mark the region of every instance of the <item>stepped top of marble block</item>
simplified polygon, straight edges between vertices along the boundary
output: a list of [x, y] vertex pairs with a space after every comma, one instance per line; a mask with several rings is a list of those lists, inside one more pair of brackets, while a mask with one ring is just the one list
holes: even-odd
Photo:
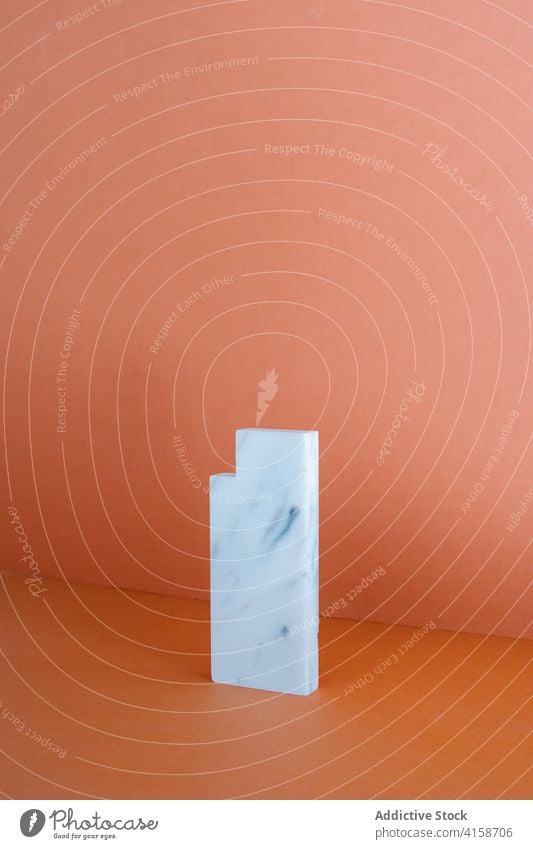
[[318, 464], [318, 431], [293, 430], [289, 429], [243, 428], [236, 430], [235, 436], [236, 442], [236, 473], [225, 472], [209, 476], [212, 483], [217, 479], [231, 479], [255, 476], [262, 477], [270, 472], [282, 477], [296, 478]]
[[236, 473], [255, 470], [259, 472], [284, 464], [290, 464], [294, 470], [302, 470], [317, 462], [318, 458], [318, 431], [312, 431], [281, 429], [251, 428], [245, 428], [236, 430]]

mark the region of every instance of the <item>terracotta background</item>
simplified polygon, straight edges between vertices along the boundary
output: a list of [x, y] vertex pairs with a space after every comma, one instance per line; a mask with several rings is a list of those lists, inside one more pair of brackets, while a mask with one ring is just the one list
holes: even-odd
[[[56, 23], [90, 8], [90, 3], [3, 1], [0, 11], [2, 93], [9, 99], [1, 119], [1, 211], [2, 359], [5, 365], [2, 537], [4, 569], [30, 575], [7, 509], [16, 507], [41, 575], [206, 599], [208, 582], [208, 475], [232, 469], [235, 428], [255, 426], [259, 383], [274, 368], [278, 387], [260, 426], [319, 429], [321, 450], [321, 608], [343, 617], [518, 637], [529, 636], [531, 561], [531, 427], [532, 415], [530, 298], [532, 227], [525, 204], [533, 205], [530, 108], [531, 4], [525, 0], [414, 2], [259, 0], [197, 4], [165, 1], [93, 4], [94, 12], [67, 28]], [[410, 402], [382, 466], [376, 458], [414, 380], [422, 397]], [[64, 383], [56, 383], [69, 317], [80, 309]], [[248, 56], [249, 63], [186, 76], [186, 68]], [[100, 138], [100, 146], [69, 170], [51, 191], [46, 184]], [[309, 145], [310, 153], [265, 153], [265, 145]], [[66, 391], [66, 431], [58, 429], [58, 385]], [[156, 353], [150, 350], [171, 313], [180, 313]], [[361, 222], [354, 227], [321, 218], [320, 208]], [[473, 198], [453, 178], [454, 168], [480, 194]], [[495, 451], [512, 410], [515, 421], [500, 452]], [[385, 573], [347, 600], [378, 567]], [[415, 275], [414, 265], [424, 271], [433, 299]], [[155, 79], [137, 97], [120, 94]], [[7, 242], [28, 209], [21, 237]], [[343, 149], [358, 155], [354, 163], [340, 154]], [[425, 146], [442, 151], [432, 162]]]

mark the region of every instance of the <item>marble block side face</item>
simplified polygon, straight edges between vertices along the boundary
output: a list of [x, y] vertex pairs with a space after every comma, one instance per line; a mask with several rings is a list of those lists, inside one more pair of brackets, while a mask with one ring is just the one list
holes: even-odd
[[211, 572], [211, 649], [213, 681], [279, 692], [306, 695], [316, 690], [318, 682], [318, 432], [265, 429], [245, 429], [236, 431], [236, 473], [210, 476]]

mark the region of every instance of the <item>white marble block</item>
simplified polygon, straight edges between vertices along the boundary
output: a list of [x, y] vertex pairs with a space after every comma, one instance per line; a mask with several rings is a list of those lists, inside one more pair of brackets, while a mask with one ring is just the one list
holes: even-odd
[[306, 695], [316, 690], [318, 682], [318, 432], [251, 428], [236, 431], [236, 473], [210, 476], [211, 637], [212, 679], [217, 682], [278, 692]]

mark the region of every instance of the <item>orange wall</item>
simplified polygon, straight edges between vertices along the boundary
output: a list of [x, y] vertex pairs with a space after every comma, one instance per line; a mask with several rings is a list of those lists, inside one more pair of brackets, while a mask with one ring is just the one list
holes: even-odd
[[262, 427], [319, 429], [321, 447], [321, 609], [333, 615], [513, 636], [527, 636], [533, 506], [530, 445], [532, 416], [530, 299], [533, 190], [527, 148], [532, 136], [524, 103], [530, 94], [528, 0], [502, 0], [497, 4], [418, 0], [414, 5], [346, 0], [248, 0], [206, 5], [167, 0], [104, 2], [4, 0], [0, 12], [3, 70], [1, 251], [2, 351], [6, 376], [3, 533], [4, 569], [23, 571], [34, 594], [46, 592], [46, 575], [205, 598], [208, 584], [208, 475], [232, 468], [235, 428], [255, 426], [259, 384], [275, 368], [278, 390], [260, 421]]

